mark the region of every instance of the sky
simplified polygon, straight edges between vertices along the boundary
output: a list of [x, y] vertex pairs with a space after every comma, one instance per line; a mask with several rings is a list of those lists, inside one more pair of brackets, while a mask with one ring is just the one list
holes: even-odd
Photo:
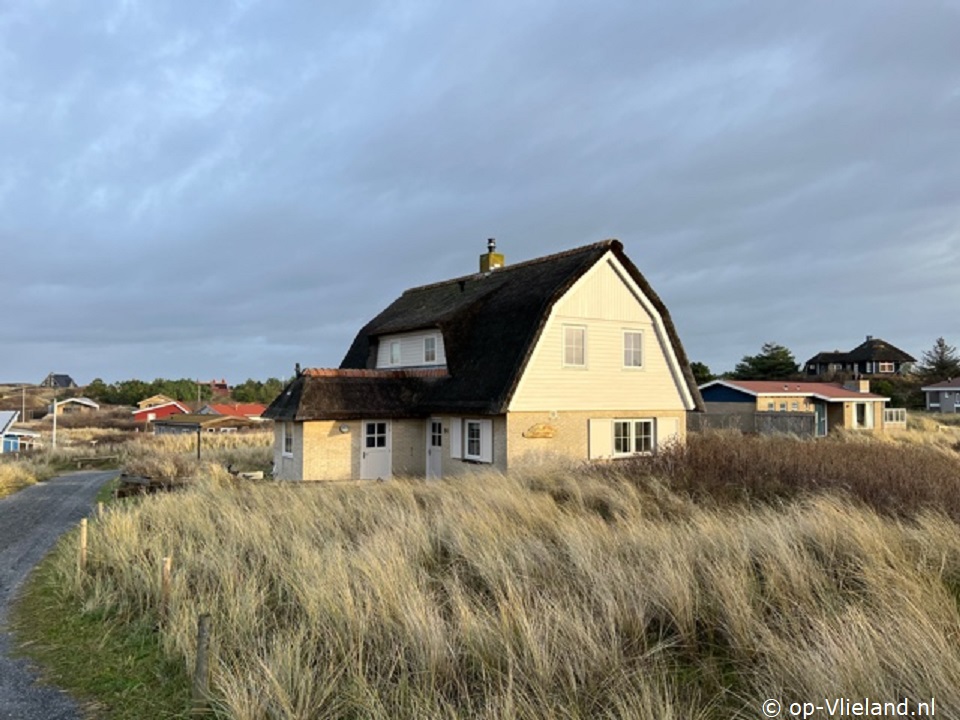
[[873, 334], [919, 357], [940, 336], [960, 345], [960, 0], [756, 2], [598, 0], [590, 3], [509, 0], [463, 3], [440, 0], [263, 1], [22, 0], [0, 8], [0, 382], [38, 382], [50, 372], [69, 373], [80, 383], [163, 377], [225, 378], [232, 383], [292, 375], [294, 365], [337, 367], [357, 330], [409, 287], [474, 272], [491, 236], [510, 263], [616, 237], [670, 309], [688, 355], [719, 373], [770, 341], [787, 346], [801, 362], [820, 350], [849, 350]]

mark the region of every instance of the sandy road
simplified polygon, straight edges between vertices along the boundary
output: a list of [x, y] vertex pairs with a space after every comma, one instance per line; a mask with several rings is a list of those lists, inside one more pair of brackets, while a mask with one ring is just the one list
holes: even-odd
[[102, 471], [74, 473], [32, 486], [0, 500], [0, 720], [78, 720], [81, 716], [77, 704], [63, 692], [52, 687], [35, 684], [37, 679], [25, 661], [9, 658], [13, 642], [5, 627], [10, 604], [16, 592], [33, 567], [43, 558], [63, 532], [72, 527], [89, 514], [99, 488], [116, 475], [116, 471]]

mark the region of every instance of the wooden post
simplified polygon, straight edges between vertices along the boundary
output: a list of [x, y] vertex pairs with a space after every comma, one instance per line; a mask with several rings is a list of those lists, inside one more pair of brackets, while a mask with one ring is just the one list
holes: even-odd
[[83, 518], [80, 522], [80, 545], [79, 566], [81, 571], [85, 570], [87, 558], [87, 519]]
[[201, 712], [206, 708], [209, 691], [209, 674], [208, 657], [210, 638], [210, 617], [209, 613], [202, 613], [198, 619], [196, 664], [193, 677], [192, 698], [192, 707], [194, 712]]
[[171, 586], [172, 557], [166, 556], [162, 558], [161, 581], [161, 591], [160, 618], [161, 622], [166, 622], [169, 611]]
[[102, 519], [104, 514], [104, 504], [102, 501], [98, 501], [97, 506], [97, 515], [98, 519]]

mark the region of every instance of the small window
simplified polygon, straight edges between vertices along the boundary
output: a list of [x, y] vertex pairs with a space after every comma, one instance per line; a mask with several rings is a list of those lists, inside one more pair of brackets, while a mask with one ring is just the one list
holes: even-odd
[[401, 344], [399, 340], [390, 341], [390, 365], [399, 365], [401, 361]]
[[586, 328], [581, 326], [563, 326], [563, 365], [573, 367], [585, 367], [585, 342]]
[[895, 364], [892, 362], [880, 362], [878, 364], [880, 373], [891, 373], [895, 372]]
[[424, 363], [436, 363], [436, 337], [426, 337], [424, 340]]
[[624, 341], [624, 356], [623, 363], [625, 368], [638, 368], [642, 367], [642, 333], [638, 331], [624, 331], [623, 335]]
[[467, 421], [466, 426], [466, 440], [467, 444], [465, 454], [467, 458], [474, 459], [479, 459], [480, 455], [481, 437], [480, 423], [475, 421]]
[[767, 405], [767, 411], [771, 411], [769, 412], [775, 411], [775, 403], [773, 402], [768, 402]]
[[791, 410], [796, 413], [799, 409], [799, 403], [795, 401], [791, 403]]
[[779, 411], [784, 413], [787, 409], [787, 403], [782, 401], [779, 405]]
[[492, 445], [492, 422], [488, 420], [464, 420], [464, 459], [478, 462], [489, 463], [493, 462]]
[[294, 437], [293, 422], [285, 422], [282, 427], [283, 437], [283, 454], [292, 456], [293, 452], [293, 441]]

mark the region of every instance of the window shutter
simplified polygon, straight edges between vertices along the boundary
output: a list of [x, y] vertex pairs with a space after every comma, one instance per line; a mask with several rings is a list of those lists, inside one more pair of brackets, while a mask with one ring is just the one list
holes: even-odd
[[493, 463], [492, 432], [492, 420], [480, 420], [480, 461], [486, 463]]
[[678, 418], [660, 418], [655, 421], [656, 441], [656, 449], [658, 450], [680, 441], [680, 437], [679, 422]]
[[458, 417], [449, 418], [450, 432], [450, 454], [453, 459], [462, 459], [462, 419]]
[[589, 444], [588, 458], [592, 459], [607, 458], [613, 456], [613, 444], [612, 419], [590, 419], [588, 422]]

